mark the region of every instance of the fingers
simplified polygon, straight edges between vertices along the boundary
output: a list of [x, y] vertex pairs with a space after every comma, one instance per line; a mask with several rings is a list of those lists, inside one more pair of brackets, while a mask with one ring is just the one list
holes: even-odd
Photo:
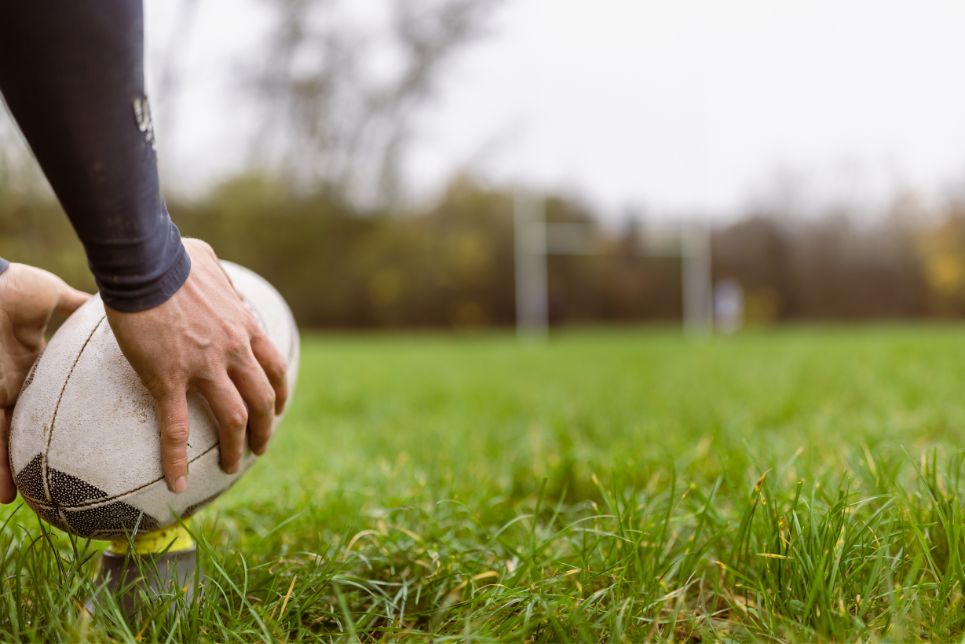
[[226, 376], [220, 380], [201, 385], [200, 390], [207, 400], [219, 424], [221, 467], [226, 474], [234, 474], [239, 471], [244, 449], [244, 444], [249, 415], [243, 399], [232, 380]]
[[90, 299], [91, 295], [77, 290], [63, 283], [56, 307], [57, 311], [68, 316], [78, 309], [82, 305]]
[[251, 348], [254, 355], [268, 379], [274, 391], [274, 413], [281, 414], [284, 410], [289, 393], [288, 388], [286, 361], [272, 341], [260, 329], [251, 339]]
[[163, 471], [169, 488], [172, 492], [181, 493], [187, 489], [188, 459], [187, 454], [187, 444], [189, 436], [189, 418], [185, 393], [182, 389], [156, 398], [161, 432], [161, 451]]
[[12, 503], [16, 498], [17, 492], [9, 465], [8, 450], [8, 433], [12, 416], [12, 408], [0, 410], [0, 503], [7, 504]]
[[265, 453], [269, 441], [272, 434], [275, 411], [275, 392], [266, 375], [252, 355], [247, 368], [232, 373], [231, 377], [246, 405], [248, 410], [249, 445], [252, 451], [259, 456]]

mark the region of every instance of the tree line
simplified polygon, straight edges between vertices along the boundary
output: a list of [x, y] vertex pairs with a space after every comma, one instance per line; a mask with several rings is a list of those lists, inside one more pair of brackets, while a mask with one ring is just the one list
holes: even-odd
[[[184, 234], [208, 240], [221, 257], [244, 264], [268, 278], [288, 300], [300, 324], [313, 328], [480, 328], [513, 326], [515, 318], [513, 191], [484, 185], [464, 176], [453, 181], [435, 203], [420, 208], [361, 210], [332, 192], [299, 193], [262, 177], [248, 176], [226, 183], [202, 200], [169, 202], [171, 215]], [[756, 325], [793, 321], [950, 318], [965, 316], [965, 207], [952, 201], [926, 220], [908, 213], [908, 207], [896, 202], [891, 213], [867, 221], [840, 211], [801, 220], [767, 208], [750, 210], [733, 222], [715, 227], [712, 238], [713, 279], [735, 278], [745, 291], [747, 321]], [[634, 251], [639, 231], [629, 220], [625, 226], [597, 226], [600, 251], [594, 256], [550, 256], [548, 266], [550, 316], [552, 324], [673, 323], [681, 318], [681, 260], [671, 257], [645, 257]], [[49, 198], [0, 189], [0, 256], [50, 269], [78, 288], [94, 289], [82, 250], [58, 205]], [[547, 221], [598, 223], [592, 208], [576, 198], [550, 194], [547, 198]]]

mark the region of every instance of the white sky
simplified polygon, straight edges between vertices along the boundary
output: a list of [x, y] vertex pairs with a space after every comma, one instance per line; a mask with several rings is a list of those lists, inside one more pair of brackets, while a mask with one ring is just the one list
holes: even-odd
[[[805, 191], [811, 199], [876, 202], [898, 189], [912, 188], [934, 196], [965, 179], [965, 2], [878, 0], [508, 0], [493, 21], [492, 34], [456, 59], [436, 101], [424, 113], [408, 170], [416, 194], [432, 194], [456, 169], [468, 167], [489, 178], [577, 192], [615, 215], [632, 206], [665, 216], [698, 211], [722, 216], [768, 188], [778, 174], [807, 176]], [[158, 121], [164, 174], [174, 184], [194, 191], [239, 169], [248, 122], [231, 104], [239, 56], [254, 55], [264, 22], [261, 6], [248, 0], [201, 0], [199, 18], [180, 60], [187, 72], [174, 141], [164, 140], [165, 103], [157, 88], [159, 65], [150, 66], [167, 45], [181, 0], [146, 0], [150, 83]]]

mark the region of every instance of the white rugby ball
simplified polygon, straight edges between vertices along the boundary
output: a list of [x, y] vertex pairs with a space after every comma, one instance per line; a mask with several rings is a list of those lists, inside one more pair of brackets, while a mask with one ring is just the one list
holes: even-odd
[[[155, 402], [120, 350], [106, 318], [101, 298], [97, 295], [75, 312], [57, 331], [27, 377], [14, 410], [9, 439], [9, 459], [18, 490], [28, 505], [49, 524], [79, 536], [97, 539], [118, 539], [134, 532], [147, 533], [174, 524], [177, 517], [187, 519], [231, 486], [257, 459], [246, 445], [239, 472], [228, 476], [220, 468], [218, 423], [203, 396], [189, 393], [190, 436], [188, 442], [189, 473], [187, 491], [181, 494], [170, 493], [163, 475], [160, 450], [160, 432]], [[290, 392], [294, 389], [299, 363], [299, 336], [292, 314], [282, 297], [267, 281], [248, 269], [229, 262], [222, 262], [237, 291], [286, 360]]]

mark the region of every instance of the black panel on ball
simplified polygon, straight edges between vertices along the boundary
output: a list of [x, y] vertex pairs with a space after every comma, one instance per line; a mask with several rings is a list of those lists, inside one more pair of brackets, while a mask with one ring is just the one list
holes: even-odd
[[42, 454], [38, 454], [15, 476], [17, 489], [25, 499], [40, 501], [46, 501], [46, 496], [44, 491], [43, 474], [43, 458]]
[[47, 468], [47, 488], [50, 494], [50, 501], [45, 491], [42, 455], [38, 454], [15, 476], [18, 489], [29, 506], [45, 521], [55, 527], [78, 536], [105, 539], [118, 539], [134, 534], [135, 527], [141, 534], [159, 529], [159, 523], [155, 518], [121, 501], [110, 501], [106, 492], [77, 477], [52, 468]]
[[109, 497], [107, 493], [75, 476], [66, 474], [48, 467], [48, 481], [51, 498], [55, 504], [65, 506], [81, 505]]
[[78, 536], [102, 538], [121, 538], [133, 534], [136, 526], [139, 533], [147, 533], [157, 530], [159, 525], [156, 519], [125, 503], [119, 501], [90, 508], [64, 508], [64, 514], [70, 527], [70, 531]]

